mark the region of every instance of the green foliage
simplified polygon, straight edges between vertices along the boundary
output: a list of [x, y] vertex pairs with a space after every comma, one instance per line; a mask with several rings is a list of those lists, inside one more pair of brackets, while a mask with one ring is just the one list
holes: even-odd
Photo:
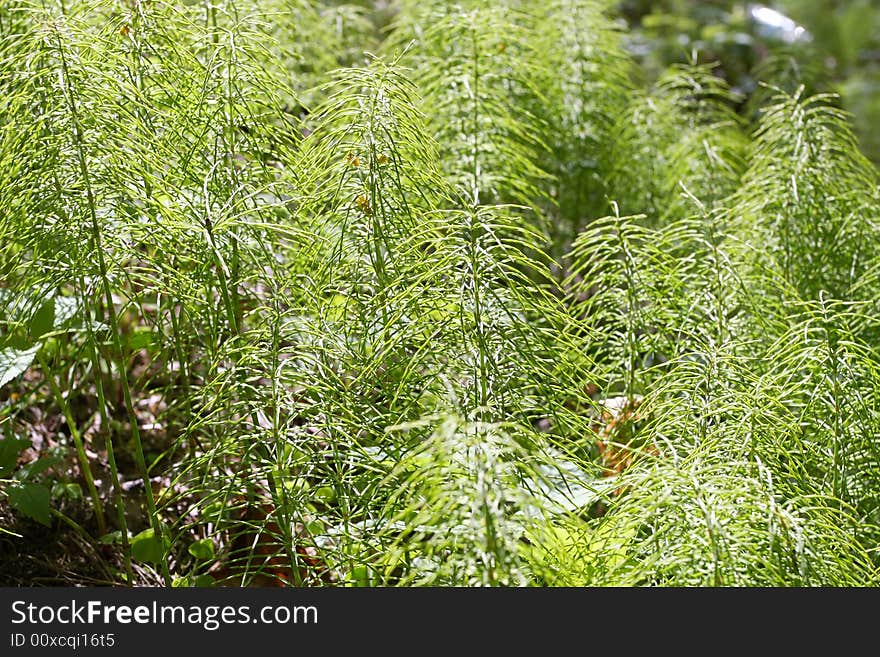
[[50, 495], [49, 490], [46, 486], [39, 484], [18, 484], [10, 487], [6, 492], [11, 506], [21, 513], [45, 525], [49, 525], [50, 517]]
[[607, 2], [559, 1], [547, 3], [536, 19], [536, 35], [532, 40], [543, 61], [541, 86], [542, 98], [533, 110], [536, 115], [546, 117], [547, 126], [545, 140], [549, 149], [541, 165], [553, 177], [549, 183], [550, 193], [554, 206], [546, 210], [551, 216], [551, 253], [558, 258], [564, 257], [576, 235], [590, 220], [607, 212], [607, 196], [610, 190], [607, 172], [613, 168], [615, 145], [618, 140], [616, 128], [621, 107], [630, 103], [633, 90], [630, 80], [633, 70], [632, 61], [624, 50], [622, 33], [612, 16]]
[[[118, 551], [120, 583], [145, 572], [168, 585], [478, 585], [869, 586], [878, 583], [880, 484], [878, 329], [877, 170], [864, 156], [836, 96], [811, 94], [782, 58], [765, 70], [778, 83], [748, 100], [699, 59], [671, 66], [646, 85], [638, 81], [626, 34], [606, 1], [400, 2], [380, 17], [365, 7], [297, 0], [194, 2], [81, 0], [0, 6], [0, 354], [0, 492], [18, 515], [49, 525], [55, 518]], [[29, 408], [64, 419], [57, 454], [30, 459]], [[75, 504], [93, 513], [80, 527], [61, 511]], [[668, 29], [655, 11], [652, 29]]]
[[156, 564], [161, 563], [164, 559], [165, 552], [167, 549], [167, 545], [163, 545], [164, 541], [160, 537], [156, 535], [153, 528], [149, 528], [139, 533], [131, 538], [131, 555], [134, 560]]
[[781, 95], [766, 109], [753, 144], [750, 166], [731, 212], [741, 222], [743, 238], [761, 246], [757, 257], [760, 266], [781, 272], [785, 282], [803, 300], [817, 299], [821, 291], [835, 299], [851, 299], [850, 290], [876, 256], [876, 244], [871, 237], [876, 228], [875, 220], [877, 172], [860, 153], [845, 114], [835, 108], [824, 95], [804, 99], [799, 92], [792, 96]]
[[675, 66], [665, 73], [650, 93], [635, 97], [618, 122], [611, 164], [612, 196], [620, 202], [624, 212], [646, 212], [648, 222], [675, 220], [693, 210], [690, 198], [694, 196], [710, 209], [737, 188], [744, 169], [747, 144], [742, 128], [742, 122], [733, 109], [734, 98], [723, 81], [713, 75], [708, 67], [700, 66], [683, 67]]
[[[739, 92], [760, 98], [764, 95], [759, 85], [766, 83], [793, 93], [801, 84], [810, 92], [835, 92], [840, 94], [840, 104], [854, 114], [853, 126], [859, 138], [862, 151], [876, 163], [880, 157], [880, 147], [874, 127], [880, 114], [877, 91], [880, 80], [880, 61], [877, 56], [880, 13], [874, 0], [853, 0], [846, 2], [831, 2], [827, 0], [780, 0], [762, 3], [747, 3], [722, 0], [703, 2], [692, 0], [621, 0], [617, 3], [631, 28], [629, 44], [648, 80], [658, 77], [670, 62], [685, 63], [696, 55], [700, 62], [710, 63]], [[780, 12], [783, 19], [790, 21], [786, 27], [779, 24], [780, 15], [761, 20], [754, 13], [769, 10]]]

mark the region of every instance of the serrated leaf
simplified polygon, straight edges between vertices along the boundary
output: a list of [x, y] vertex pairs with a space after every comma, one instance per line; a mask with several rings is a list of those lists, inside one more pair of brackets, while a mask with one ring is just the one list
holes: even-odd
[[54, 328], [60, 328], [75, 316], [78, 310], [78, 302], [77, 298], [60, 296], [55, 298], [55, 305]]
[[56, 314], [54, 298], [50, 298], [41, 305], [31, 319], [29, 330], [30, 335], [34, 340], [38, 340], [51, 331], [55, 324], [55, 318]]
[[40, 484], [18, 484], [9, 488], [7, 492], [9, 502], [13, 509], [47, 526], [50, 524], [50, 493], [48, 488]]
[[33, 361], [40, 345], [35, 345], [31, 347], [23, 350], [8, 348], [0, 350], [0, 387], [4, 386], [10, 381], [21, 374], [26, 371]]
[[4, 478], [9, 476], [15, 468], [19, 454], [25, 449], [31, 445], [31, 441], [24, 439], [8, 439], [0, 440], [0, 478]]
[[188, 548], [189, 554], [198, 559], [203, 560], [207, 560], [213, 558], [215, 553], [215, 548], [212, 539], [206, 538], [192, 543]]

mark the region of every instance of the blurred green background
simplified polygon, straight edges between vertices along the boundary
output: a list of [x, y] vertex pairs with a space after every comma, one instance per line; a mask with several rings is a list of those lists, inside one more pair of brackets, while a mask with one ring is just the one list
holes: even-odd
[[718, 63], [717, 73], [728, 80], [732, 87], [743, 95], [743, 110], [749, 111], [748, 101], [762, 92], [758, 80], [771, 80], [779, 86], [789, 87], [804, 84], [811, 92], [831, 91], [840, 94], [842, 106], [853, 114], [857, 133], [864, 152], [877, 164], [880, 160], [880, 76], [880, 0], [780, 0], [763, 4], [725, 1], [661, 0], [619, 0], [621, 13], [631, 29], [629, 47], [642, 65], [641, 70], [650, 83], [667, 64], [678, 62]]

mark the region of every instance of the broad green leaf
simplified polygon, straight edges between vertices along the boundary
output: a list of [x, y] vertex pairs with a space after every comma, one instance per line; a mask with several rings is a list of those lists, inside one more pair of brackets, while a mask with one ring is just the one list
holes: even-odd
[[76, 483], [68, 483], [56, 482], [52, 487], [52, 497], [57, 499], [62, 497], [74, 500], [83, 500], [83, 494], [81, 486]]
[[130, 545], [132, 558], [138, 561], [152, 563], [160, 563], [164, 557], [166, 546], [160, 537], [156, 537], [153, 529], [149, 528], [132, 537]]
[[356, 565], [351, 572], [354, 587], [370, 587], [372, 576], [372, 570], [369, 566], [363, 565]]
[[[0, 305], [3, 309], [7, 318], [11, 321], [20, 322], [30, 318], [29, 327], [32, 334], [38, 335], [54, 328], [60, 328], [75, 316], [79, 308], [78, 298], [65, 296], [57, 296], [51, 291], [33, 289], [14, 295], [10, 291], [0, 288]], [[35, 313], [31, 311], [39, 304]]]
[[12, 473], [15, 468], [19, 454], [25, 449], [31, 445], [31, 441], [24, 439], [4, 439], [0, 441], [0, 478], [8, 477]]
[[314, 491], [314, 496], [315, 498], [325, 503], [333, 503], [336, 499], [336, 492], [334, 488], [330, 486], [323, 486]]
[[172, 580], [172, 588], [186, 588], [197, 587], [202, 588], [213, 587], [216, 583], [213, 576], [206, 574], [196, 576], [190, 575], [182, 576], [175, 576]]
[[189, 554], [198, 559], [203, 560], [207, 560], [213, 558], [215, 551], [214, 543], [209, 537], [192, 543], [188, 548]]
[[15, 478], [21, 481], [26, 481], [54, 466], [60, 464], [62, 459], [55, 455], [48, 455], [22, 466], [15, 475]]
[[149, 327], [136, 327], [127, 335], [126, 342], [127, 348], [136, 351], [148, 347], [153, 344], [154, 338], [152, 331]]
[[122, 543], [123, 536], [121, 530], [117, 530], [103, 535], [98, 539], [101, 544], [118, 544]]
[[50, 492], [47, 487], [39, 484], [16, 484], [9, 488], [7, 492], [10, 504], [14, 509], [44, 525], [49, 526], [50, 522]]
[[341, 321], [345, 318], [349, 301], [348, 297], [344, 295], [336, 294], [329, 301], [325, 306], [327, 321], [333, 322], [337, 322]]
[[33, 361], [40, 345], [35, 345], [31, 347], [23, 350], [8, 348], [0, 350], [0, 387], [4, 386], [10, 381], [21, 374], [26, 371]]
[[215, 586], [215, 580], [211, 575], [207, 574], [203, 574], [195, 577], [193, 583], [196, 587], [203, 588], [207, 588]]
[[200, 517], [202, 521], [207, 522], [219, 523], [224, 518], [224, 514], [227, 509], [221, 502], [216, 501], [205, 505], [201, 510]]
[[29, 330], [32, 339], [38, 340], [48, 333], [54, 328], [56, 315], [54, 298], [51, 298], [43, 303], [31, 319]]

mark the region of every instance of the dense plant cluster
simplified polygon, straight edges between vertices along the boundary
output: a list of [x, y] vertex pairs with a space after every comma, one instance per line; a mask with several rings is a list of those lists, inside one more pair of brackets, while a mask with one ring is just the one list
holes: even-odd
[[875, 0], [776, 0], [760, 3], [735, 0], [619, 0], [617, 5], [631, 27], [627, 39], [640, 64], [640, 71], [649, 78], [657, 77], [669, 62], [685, 63], [695, 55], [703, 62], [720, 66], [733, 87], [749, 95], [760, 92], [759, 84], [771, 67], [778, 87], [790, 81], [794, 89], [803, 83], [810, 91], [832, 90], [840, 94], [841, 105], [853, 113], [853, 126], [865, 153], [876, 163], [880, 160], [880, 140], [874, 127], [880, 118], [880, 7]]
[[813, 94], [769, 69], [752, 116], [741, 118], [741, 100], [708, 65], [675, 65], [649, 87], [639, 84], [611, 3], [603, 0], [397, 1], [379, 24], [367, 9], [308, 0], [8, 0], [0, 8], [0, 498], [0, 559], [25, 550], [35, 522], [79, 537], [78, 547], [103, 563], [103, 582], [179, 585], [877, 585], [880, 562], [880, 415], [878, 178], [833, 96]]

